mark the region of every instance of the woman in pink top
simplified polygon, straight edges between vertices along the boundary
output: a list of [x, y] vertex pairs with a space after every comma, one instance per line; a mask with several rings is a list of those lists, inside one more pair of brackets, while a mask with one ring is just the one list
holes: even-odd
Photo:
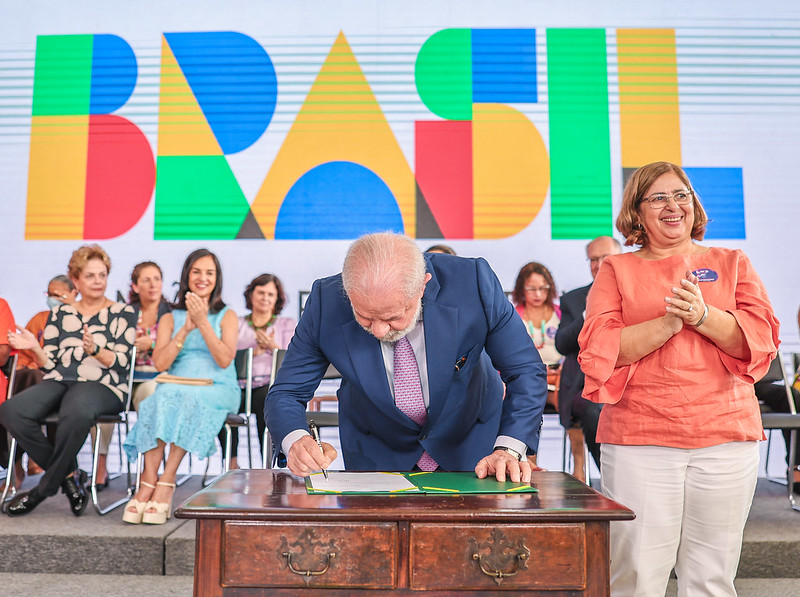
[[704, 247], [694, 241], [702, 240], [708, 219], [685, 173], [676, 165], [659, 161], [636, 170], [627, 183], [617, 224], [628, 245], [640, 245], [639, 251], [606, 257], [588, 296], [586, 320], [579, 338], [581, 367], [585, 374], [584, 398], [604, 404], [596, 438], [602, 445], [603, 490], [609, 497], [635, 510], [636, 521], [611, 524], [611, 583], [613, 595], [664, 595], [673, 566], [678, 577], [678, 595], [733, 595], [742, 537], [757, 480], [758, 443], [763, 437], [759, 409], [752, 385], [765, 374], [778, 346], [778, 325], [764, 287], [747, 257], [741, 251]]
[[[278, 316], [287, 302], [280, 279], [272, 274], [261, 274], [250, 282], [244, 292], [246, 307], [251, 310], [250, 314], [239, 318], [239, 332], [237, 350], [254, 347], [252, 386], [252, 412], [255, 412], [259, 442], [263, 442], [265, 428], [264, 407], [271, 377], [273, 354], [276, 349], [287, 349], [295, 330], [296, 321], [291, 318]], [[234, 434], [232, 440], [231, 468], [237, 468], [238, 436]], [[220, 433], [220, 443], [224, 445], [224, 428]], [[242, 412], [244, 409], [244, 390], [242, 396]], [[240, 380], [242, 387], [244, 382]]]

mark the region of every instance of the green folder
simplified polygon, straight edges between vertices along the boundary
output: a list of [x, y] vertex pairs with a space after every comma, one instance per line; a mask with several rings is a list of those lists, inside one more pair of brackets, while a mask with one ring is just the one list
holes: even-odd
[[[312, 477], [307, 477], [305, 481], [308, 494], [343, 494], [376, 495], [384, 494], [393, 495], [400, 493], [407, 494], [480, 494], [531, 493], [539, 491], [526, 483], [499, 482], [493, 477], [478, 479], [473, 472], [412, 472], [410, 473], [380, 473], [401, 476], [410, 484], [406, 489], [383, 490], [379, 489], [369, 491], [361, 490], [334, 490], [312, 486]], [[330, 471], [330, 476], [336, 475], [336, 471]], [[322, 483], [322, 479], [318, 478], [318, 482]], [[347, 474], [359, 474], [353, 472]]]

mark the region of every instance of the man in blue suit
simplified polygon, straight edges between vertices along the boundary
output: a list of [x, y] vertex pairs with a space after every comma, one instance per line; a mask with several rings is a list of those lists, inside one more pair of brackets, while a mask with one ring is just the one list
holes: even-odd
[[[268, 426], [292, 473], [303, 476], [326, 467], [337, 457], [334, 447], [323, 443], [323, 452], [307, 432], [305, 409], [329, 364], [333, 364], [343, 377], [338, 394], [340, 439], [346, 470], [425, 470], [430, 461], [442, 471], [475, 471], [478, 477], [495, 476], [498, 480], [529, 481], [532, 473], [524, 453], [537, 450], [546, 392], [546, 370], [521, 321], [486, 261], [439, 254], [423, 255], [411, 239], [394, 233], [380, 233], [360, 237], [347, 252], [342, 274], [316, 281], [264, 409]], [[395, 399], [401, 391], [393, 374], [397, 366], [395, 346], [410, 345], [419, 372], [416, 391], [424, 402], [423, 420], [415, 422]]]

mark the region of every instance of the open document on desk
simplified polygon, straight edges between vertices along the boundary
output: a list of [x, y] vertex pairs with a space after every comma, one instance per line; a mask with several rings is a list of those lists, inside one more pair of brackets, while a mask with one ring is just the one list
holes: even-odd
[[390, 472], [363, 472], [329, 471], [329, 478], [325, 479], [321, 472], [312, 474], [306, 478], [307, 494], [465, 494], [527, 493], [538, 491], [527, 483], [497, 482], [493, 477], [482, 479], [477, 478], [473, 472], [412, 472], [408, 473]]

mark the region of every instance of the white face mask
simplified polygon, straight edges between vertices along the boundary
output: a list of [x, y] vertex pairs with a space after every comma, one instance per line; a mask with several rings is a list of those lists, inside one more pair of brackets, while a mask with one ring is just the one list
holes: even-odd
[[47, 296], [46, 301], [48, 308], [52, 310], [53, 309], [65, 303], [62, 302], [62, 301], [55, 297], [51, 296]]

